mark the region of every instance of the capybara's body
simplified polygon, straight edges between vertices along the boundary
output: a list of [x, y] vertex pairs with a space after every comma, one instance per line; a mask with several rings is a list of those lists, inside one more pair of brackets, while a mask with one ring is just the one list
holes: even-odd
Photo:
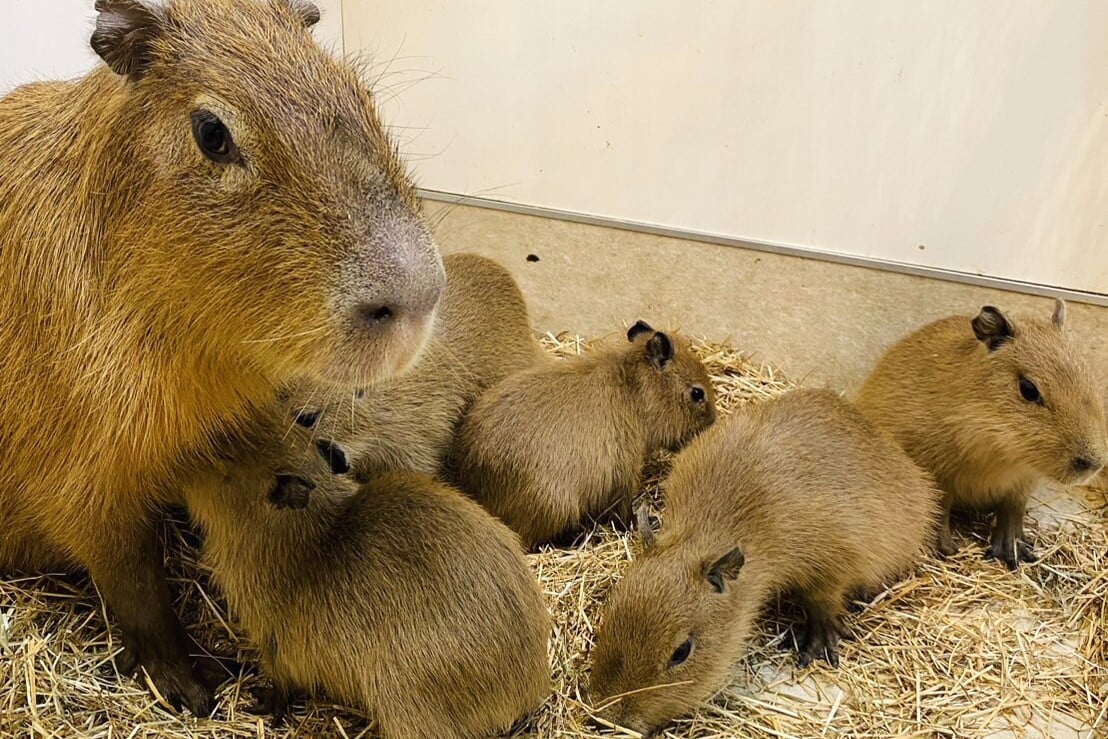
[[414, 193], [355, 74], [319, 49], [310, 36], [311, 4], [281, 0], [98, 0], [93, 46], [107, 64], [76, 81], [29, 84], [0, 99], [0, 460], [0, 571], [84, 566], [123, 630], [125, 672], [144, 666], [163, 695], [200, 713], [208, 711], [210, 691], [189, 661], [190, 645], [172, 609], [150, 520], [155, 506], [174, 497], [178, 478], [207, 463], [211, 438], [243, 421], [258, 403], [270, 401], [275, 384], [300, 374], [350, 388], [402, 370], [416, 357], [426, 338], [443, 279], [437, 252], [417, 214]]
[[754, 620], [773, 593], [798, 592], [808, 614], [807, 635], [801, 642], [802, 664], [821, 657], [837, 665], [837, 640], [845, 630], [841, 620], [846, 596], [853, 591], [874, 589], [906, 572], [931, 544], [941, 495], [928, 478], [888, 436], [876, 429], [849, 404], [830, 391], [797, 390], [771, 401], [751, 405], [693, 440], [678, 456], [664, 485], [665, 511], [661, 532], [616, 584], [602, 611], [592, 662], [590, 698], [614, 722], [647, 732], [692, 709], [722, 686], [748, 640]]
[[525, 300], [510, 273], [495, 261], [473, 254], [454, 254], [443, 257], [446, 283], [429, 343], [418, 363], [406, 374], [377, 384], [358, 395], [332, 393], [304, 382], [291, 390], [285, 404], [304, 426], [311, 427], [321, 443], [334, 442], [342, 449], [325, 448], [340, 468], [347, 465], [359, 480], [387, 470], [406, 470], [441, 475], [462, 415], [480, 393], [510, 373], [527, 367], [542, 359], [542, 350], [535, 339]]
[[[294, 454], [276, 452], [299, 435], [283, 436], [279, 428], [267, 443], [260, 434], [230, 457], [223, 477], [201, 481], [186, 490], [187, 505], [206, 533], [204, 555], [280, 692], [322, 693], [372, 712], [387, 739], [483, 737], [503, 731], [546, 699], [550, 686], [547, 644], [551, 625], [542, 595], [514, 534], [461, 493], [418, 473], [398, 472], [379, 475], [356, 490], [328, 471], [304, 472], [324, 463], [310, 451]], [[270, 503], [275, 471], [284, 473], [279, 485], [303, 485], [303, 477], [289, 481], [288, 469], [297, 469], [315, 486], [304, 510], [275, 509]]]
[[1010, 317], [987, 305], [977, 317], [954, 316], [931, 323], [897, 342], [885, 352], [857, 395], [857, 406], [878, 426], [888, 431], [916, 462], [931, 473], [946, 494], [938, 547], [945, 555], [955, 552], [948, 515], [952, 508], [976, 509], [997, 513], [988, 557], [1001, 559], [1014, 569], [1020, 560], [1033, 560], [1030, 543], [1024, 537], [1023, 522], [1027, 501], [1036, 484], [1045, 477], [1067, 485], [1091, 478], [1108, 460], [1103, 406], [1089, 370], [1064, 332], [1065, 306], [1058, 302], [1051, 322], [1028, 316]]
[[623, 346], [599, 349], [577, 357], [543, 362], [508, 376], [477, 399], [462, 422], [456, 442], [457, 473], [461, 486], [520, 535], [525, 545], [532, 548], [573, 531], [586, 518], [611, 510], [627, 518], [632, 496], [639, 490], [643, 464], [650, 453], [682, 444], [715, 420], [714, 395], [706, 370], [683, 339], [658, 332], [640, 321], [628, 333], [629, 342]]

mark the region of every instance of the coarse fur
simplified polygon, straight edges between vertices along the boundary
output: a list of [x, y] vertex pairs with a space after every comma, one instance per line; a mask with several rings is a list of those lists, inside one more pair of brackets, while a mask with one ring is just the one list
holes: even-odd
[[631, 564], [603, 607], [591, 660], [590, 699], [610, 721], [647, 734], [688, 711], [721, 687], [743, 650], [758, 612], [774, 593], [798, 592], [807, 612], [807, 632], [801, 643], [801, 664], [822, 657], [837, 665], [837, 640], [848, 632], [842, 622], [845, 596], [856, 590], [870, 590], [903, 574], [931, 544], [941, 494], [928, 477], [885, 435], [838, 395], [827, 390], [796, 390], [779, 398], [750, 406], [696, 438], [677, 458], [664, 487], [666, 501], [664, 525], [656, 540]]
[[610, 511], [628, 521], [633, 496], [640, 488], [642, 468], [647, 457], [658, 450], [678, 447], [715, 420], [714, 393], [707, 372], [683, 338], [657, 332], [640, 320], [628, 331], [628, 343], [561, 360], [549, 359], [505, 378], [480, 397], [463, 419], [456, 441], [457, 471], [459, 485], [519, 534], [530, 549], [572, 532], [587, 517]]
[[946, 494], [938, 544], [944, 555], [955, 552], [948, 515], [953, 507], [995, 512], [996, 518], [986, 557], [1003, 560], [1012, 570], [1021, 562], [1035, 559], [1023, 527], [1027, 501], [1036, 484], [1044, 478], [1064, 484], [1078, 484], [1095, 476], [1108, 460], [1104, 410], [1089, 369], [1065, 332], [1065, 304], [1058, 300], [1050, 321], [1030, 316], [1010, 317], [988, 305], [976, 316], [955, 316], [938, 320], [905, 337], [885, 352], [857, 395], [857, 406], [878, 426], [890, 432], [916, 462], [929, 471]]
[[121, 627], [125, 650], [117, 664], [128, 674], [144, 666], [161, 694], [199, 714], [209, 713], [211, 690], [187, 656], [192, 646], [173, 611], [151, 520], [154, 507], [176, 496], [176, 479], [208, 461], [212, 438], [242, 422], [256, 404], [270, 402], [276, 385], [303, 374], [344, 387], [360, 386], [402, 370], [415, 359], [427, 337], [443, 279], [440, 258], [417, 211], [418, 202], [364, 88], [350, 69], [317, 47], [307, 26], [316, 14], [301, 0], [97, 0], [98, 20], [91, 44], [106, 63], [77, 81], [27, 84], [0, 100], [0, 451], [0, 572], [74, 565], [86, 567]]
[[535, 338], [524, 298], [510, 273], [497, 262], [474, 254], [455, 254], [444, 256], [446, 283], [430, 341], [420, 360], [407, 374], [378, 383], [359, 394], [333, 392], [314, 384], [300, 383], [286, 394], [285, 405], [302, 426], [313, 428], [321, 450], [331, 455], [337, 473], [347, 468], [361, 481], [385, 470], [410, 470], [441, 476], [461, 417], [479, 394], [507, 375], [530, 366], [544, 356]]
[[[186, 487], [187, 507], [205, 532], [204, 556], [231, 607], [260, 653], [266, 673], [276, 682], [277, 711], [294, 692], [322, 693], [372, 713], [386, 739], [483, 737], [503, 730], [542, 702], [551, 690], [547, 646], [551, 626], [544, 600], [515, 535], [467, 497], [425, 475], [407, 472], [384, 473], [356, 490], [342, 476], [333, 476], [306, 441], [307, 431], [273, 427], [237, 444], [222, 473]], [[304, 510], [275, 509], [269, 502], [277, 474], [278, 486], [314, 487]]]

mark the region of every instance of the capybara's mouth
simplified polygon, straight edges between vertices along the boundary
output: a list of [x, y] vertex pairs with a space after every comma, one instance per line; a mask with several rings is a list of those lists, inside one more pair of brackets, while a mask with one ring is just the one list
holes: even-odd
[[357, 398], [363, 396], [369, 388], [378, 383], [403, 375], [419, 361], [431, 336], [435, 318], [435, 311], [423, 316], [399, 321], [387, 331], [369, 341], [349, 342], [333, 353], [315, 374], [316, 378], [321, 384], [352, 393]]

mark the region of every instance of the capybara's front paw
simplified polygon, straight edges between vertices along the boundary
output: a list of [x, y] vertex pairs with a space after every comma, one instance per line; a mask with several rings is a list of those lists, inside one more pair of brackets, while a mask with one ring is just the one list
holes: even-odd
[[807, 667], [820, 658], [836, 669], [839, 665], [838, 642], [842, 639], [849, 639], [853, 637], [851, 630], [843, 623], [840, 617], [814, 618], [809, 617], [806, 633], [799, 647], [799, 654], [798, 663], [800, 667]]
[[145, 671], [157, 692], [175, 709], [187, 709], [196, 717], [207, 717], [212, 713], [214, 702], [214, 688], [220, 671], [226, 678], [226, 672], [223, 668], [207, 670], [196, 664], [184, 650], [169, 650], [172, 654], [139, 642], [130, 642], [116, 658], [116, 664], [121, 673], [143, 680], [141, 673]]
[[991, 543], [984, 556], [988, 560], [996, 559], [1004, 562], [1011, 572], [1017, 570], [1019, 563], [1034, 563], [1038, 559], [1035, 555], [1031, 544], [1025, 540], [1001, 534], [994, 535]]

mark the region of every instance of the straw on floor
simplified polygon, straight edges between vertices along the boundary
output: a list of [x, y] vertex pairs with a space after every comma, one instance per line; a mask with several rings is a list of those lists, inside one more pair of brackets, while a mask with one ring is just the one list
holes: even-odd
[[[1015, 574], [981, 557], [987, 521], [966, 521], [961, 528], [963, 550], [950, 561], [926, 560], [911, 576], [891, 586], [850, 619], [857, 639], [844, 645], [838, 671], [821, 664], [800, 670], [790, 649], [799, 613], [787, 601], [771, 607], [729, 687], [694, 715], [667, 728], [665, 737], [947, 736], [951, 737], [1108, 736], [1108, 506], [1102, 493], [1078, 489], [1033, 507], [1031, 530], [1042, 561]], [[208, 737], [375, 736], [371, 718], [318, 700], [299, 707], [281, 728], [250, 712], [251, 689], [264, 683], [232, 618], [198, 561], [193, 534], [179, 521], [166, 524], [170, 566], [184, 623], [205, 648], [248, 665], [223, 686], [215, 716], [202, 719], [175, 715], [136, 681], [117, 678], [110, 657], [119, 644], [104, 626], [102, 607], [86, 577], [42, 576], [0, 582], [0, 737]], [[587, 737], [636, 736], [633, 732], [602, 728], [592, 723], [583, 691], [593, 628], [604, 594], [637, 551], [634, 535], [599, 526], [577, 548], [545, 551], [531, 558], [556, 620], [550, 651], [556, 691], [541, 711], [520, 725], [513, 737]], [[724, 345], [702, 342], [696, 347], [712, 373], [723, 413], [794, 388], [788, 378]], [[584, 343], [578, 336], [544, 336], [546, 347], [561, 356], [580, 351]], [[667, 463], [660, 459], [651, 469], [645, 493], [664, 519], [656, 488]]]

